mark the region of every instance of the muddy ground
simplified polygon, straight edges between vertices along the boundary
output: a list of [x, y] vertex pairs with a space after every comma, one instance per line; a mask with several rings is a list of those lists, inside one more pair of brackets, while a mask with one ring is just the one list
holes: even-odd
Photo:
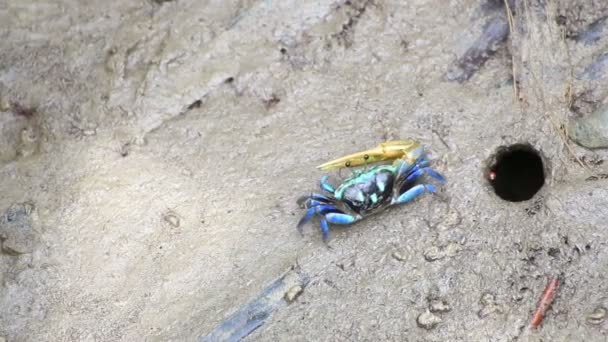
[[[0, 341], [194, 341], [206, 336], [284, 273], [296, 270], [308, 279], [299, 296], [270, 315], [247, 340], [576, 341], [608, 341], [608, 226], [608, 196], [604, 150], [586, 150], [570, 142], [564, 129], [572, 118], [585, 116], [604, 102], [608, 93], [602, 56], [608, 49], [608, 28], [586, 36], [592, 25], [608, 15], [608, 6], [599, 1], [515, 1], [509, 4], [511, 19], [502, 1], [426, 0], [404, 1], [293, 1], [289, 0], [173, 1], [6, 0], [0, 3], [0, 237]], [[333, 228], [328, 246], [322, 242], [316, 220], [300, 236], [295, 227], [303, 212], [295, 199], [314, 190], [322, 174], [315, 166], [332, 158], [371, 147], [383, 141], [410, 137], [420, 140], [428, 148], [434, 167], [449, 179], [437, 195], [427, 195], [346, 228]], [[487, 180], [487, 167], [498, 147], [521, 142], [532, 144], [544, 158], [546, 185], [529, 201], [514, 203], [497, 198]], [[561, 277], [556, 298], [542, 325], [533, 332], [528, 323], [549, 277], [553, 276]]]

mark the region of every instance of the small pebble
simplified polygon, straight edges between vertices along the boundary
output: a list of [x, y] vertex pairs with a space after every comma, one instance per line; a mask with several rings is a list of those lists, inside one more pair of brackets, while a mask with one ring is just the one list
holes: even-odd
[[463, 221], [459, 212], [455, 210], [451, 210], [445, 217], [438, 225], [438, 230], [447, 230], [452, 228], [458, 225]]
[[13, 256], [18, 256], [22, 254], [31, 253], [34, 249], [37, 239], [37, 235], [32, 226], [31, 215], [34, 209], [34, 204], [26, 202], [11, 205], [4, 213], [0, 215], [0, 237], [2, 241], [0, 241], [0, 254], [5, 254]]
[[578, 144], [584, 147], [594, 149], [608, 147], [608, 106], [603, 106], [593, 113], [583, 117], [571, 121], [567, 130], [570, 138]]
[[[6, 97], [0, 96], [0, 112], [4, 112], [10, 110], [11, 106], [10, 103]], [[1, 340], [0, 338], [0, 342], [4, 342]]]
[[486, 294], [483, 294], [480, 300], [480, 301], [482, 305], [486, 305], [495, 304], [495, 297], [493, 294], [489, 293], [484, 293]]
[[435, 328], [438, 324], [442, 322], [442, 319], [438, 316], [434, 314], [429, 311], [425, 311], [424, 313], [420, 314], [417, 318], [417, 325], [421, 328], [428, 330]]
[[285, 293], [284, 298], [288, 303], [292, 303], [303, 291], [303, 289], [301, 285], [294, 285]]
[[431, 247], [424, 251], [424, 256], [425, 260], [431, 262], [444, 258], [445, 256], [442, 252], [440, 248], [436, 246], [431, 246]]
[[397, 260], [400, 261], [405, 261], [406, 259], [406, 257], [404, 255], [397, 251], [396, 251], [392, 253], [392, 257]]
[[7, 342], [7, 341], [5, 337], [0, 336], [0, 342]]
[[36, 153], [38, 149], [39, 145], [39, 138], [38, 134], [37, 129], [31, 126], [29, 126], [22, 129], [21, 131], [19, 144], [17, 148], [17, 155], [23, 157], [27, 157], [32, 155]]
[[173, 227], [177, 228], [178, 227], [180, 226], [180, 220], [175, 213], [170, 212], [163, 215], [163, 219]]
[[451, 309], [450, 305], [445, 301], [443, 300], [432, 300], [429, 305], [429, 310], [434, 313], [442, 313], [449, 312]]
[[462, 246], [460, 244], [456, 243], [449, 243], [446, 247], [444, 253], [444, 255], [448, 257], [452, 257], [456, 255], [462, 250]]
[[30, 216], [35, 208], [34, 204], [30, 202], [26, 202], [21, 205], [23, 205], [23, 209], [26, 215]]
[[83, 131], [83, 135], [86, 136], [92, 136], [96, 134], [96, 130], [92, 129], [87, 129]]
[[484, 307], [478, 311], [478, 317], [483, 319], [498, 311], [498, 307], [494, 305], [490, 305], [492, 306], [488, 306]]
[[500, 305], [495, 302], [495, 298], [493, 294], [489, 293], [485, 293], [481, 298], [480, 301], [483, 307], [478, 312], [478, 318], [484, 318], [494, 313], [502, 313], [503, 309]]
[[607, 309], [601, 306], [598, 306], [592, 313], [587, 316], [587, 322], [594, 325], [598, 325], [602, 323], [606, 317], [608, 313]]
[[30, 127], [27, 127], [21, 130], [21, 142], [24, 144], [30, 144], [34, 143], [38, 140], [38, 136], [35, 130], [36, 129], [34, 129]]

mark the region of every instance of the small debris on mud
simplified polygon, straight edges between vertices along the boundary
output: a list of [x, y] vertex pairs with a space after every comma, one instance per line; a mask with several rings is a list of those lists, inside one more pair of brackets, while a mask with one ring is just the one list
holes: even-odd
[[478, 313], [478, 317], [483, 319], [495, 313], [499, 313], [499, 314], [503, 312], [502, 306], [497, 303], [494, 295], [490, 293], [486, 293], [481, 296], [480, 303], [482, 305], [482, 309]]
[[438, 324], [442, 322], [442, 319], [428, 310], [418, 316], [417, 319], [417, 325], [421, 328], [428, 330], [435, 328]]
[[495, 304], [495, 297], [493, 294], [489, 293], [484, 293], [486, 294], [483, 294], [480, 300], [480, 303], [485, 306], [493, 304]]
[[21, 131], [19, 144], [17, 150], [17, 155], [23, 157], [27, 157], [33, 155], [38, 151], [39, 143], [39, 136], [38, 131], [35, 127], [31, 126], [27, 126]]
[[122, 157], [126, 157], [129, 155], [131, 147], [131, 143], [130, 142], [126, 142], [128, 143], [125, 143], [120, 146], [118, 151], [121, 156]]
[[37, 110], [35, 107], [30, 107], [24, 106], [19, 103], [13, 102], [14, 103], [9, 103], [9, 105], [7, 109], [12, 109], [13, 113], [18, 116], [21, 116], [27, 118], [31, 118], [36, 114]]
[[435, 246], [430, 247], [424, 251], [424, 256], [425, 260], [431, 262], [444, 258], [445, 256], [439, 247]]
[[601, 306], [597, 306], [594, 311], [587, 316], [587, 322], [590, 324], [594, 325], [598, 325], [602, 323], [605, 319], [608, 313], [607, 309]]
[[591, 114], [574, 120], [569, 124], [568, 133], [572, 140], [581, 146], [592, 149], [603, 148], [608, 147], [608, 105], [600, 108]]
[[405, 261], [406, 259], [406, 257], [398, 251], [396, 251], [392, 253], [392, 257], [397, 260], [400, 261]]
[[33, 251], [36, 239], [35, 233], [31, 223], [30, 216], [34, 208], [33, 204], [27, 203], [13, 205], [6, 210], [4, 214], [0, 219], [0, 252], [12, 256], [18, 256], [22, 254], [29, 253]]
[[173, 212], [168, 212], [163, 215], [163, 220], [173, 227], [176, 228], [180, 226], [180, 220], [178, 216]]
[[285, 293], [284, 298], [288, 303], [292, 303], [303, 292], [303, 287], [300, 285], [294, 285]]
[[451, 306], [444, 300], [434, 299], [436, 300], [432, 300], [429, 304], [429, 308], [430, 312], [435, 313], [443, 313], [448, 312], [451, 310]]
[[280, 102], [280, 98], [275, 94], [270, 94], [272, 95], [268, 98], [263, 100], [264, 105], [267, 110], [269, 110], [274, 107], [274, 106]]
[[332, 281], [328, 279], [324, 279], [323, 282], [324, 283], [331, 288], [335, 290], [338, 290], [338, 288], [333, 281]]
[[448, 243], [444, 250], [444, 255], [448, 257], [453, 257], [457, 255], [462, 249], [462, 247], [460, 244], [456, 243]]
[[547, 254], [552, 257], [555, 258], [559, 256], [561, 252], [560, 251], [558, 248], [554, 248], [552, 247], [548, 249]]
[[460, 212], [456, 210], [450, 210], [446, 215], [444, 219], [437, 225], [437, 229], [440, 230], [447, 230], [457, 226], [462, 222], [462, 218]]
[[190, 104], [187, 108], [188, 110], [197, 109], [201, 108], [202, 104], [202, 100], [200, 99], [198, 99]]
[[83, 132], [82, 132], [84, 136], [92, 136], [96, 135], [96, 129], [85, 129], [87, 130], [83, 130]]
[[446, 245], [441, 247], [432, 246], [425, 250], [423, 254], [426, 261], [432, 262], [438, 260], [442, 259], [446, 257], [454, 257], [462, 250], [462, 246], [460, 244], [451, 242]]
[[8, 111], [11, 107], [10, 102], [5, 97], [1, 96], [0, 97], [0, 112]]

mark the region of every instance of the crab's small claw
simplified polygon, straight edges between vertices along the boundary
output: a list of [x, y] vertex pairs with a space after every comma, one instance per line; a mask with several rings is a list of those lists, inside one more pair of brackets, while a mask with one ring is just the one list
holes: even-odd
[[318, 166], [317, 168], [323, 170], [329, 170], [347, 167], [353, 167], [382, 161], [393, 160], [401, 158], [408, 160], [412, 164], [423, 155], [423, 148], [419, 142], [411, 139], [406, 140], [392, 141], [382, 143], [375, 148], [352, 154], [336, 159]]

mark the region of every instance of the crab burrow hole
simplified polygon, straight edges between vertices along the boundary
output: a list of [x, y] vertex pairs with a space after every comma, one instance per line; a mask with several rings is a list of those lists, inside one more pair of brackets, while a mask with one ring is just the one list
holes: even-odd
[[527, 144], [514, 144], [514, 145], [499, 147], [496, 153], [489, 163], [487, 177], [497, 196], [504, 200], [512, 202], [519, 202], [529, 200], [542, 188], [545, 182], [545, 176], [543, 160], [539, 152], [531, 146]]

